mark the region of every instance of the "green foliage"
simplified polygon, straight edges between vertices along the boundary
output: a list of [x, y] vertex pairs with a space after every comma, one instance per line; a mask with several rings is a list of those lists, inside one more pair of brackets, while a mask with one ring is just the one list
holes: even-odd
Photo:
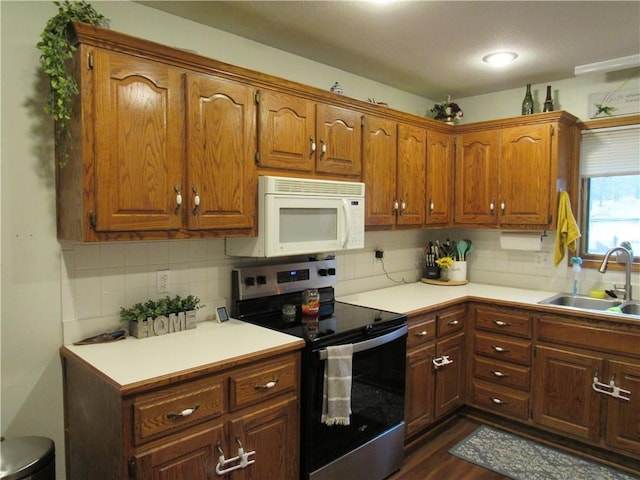
[[70, 43], [67, 33], [67, 28], [71, 21], [76, 21], [101, 26], [107, 26], [109, 21], [84, 0], [72, 2], [65, 0], [63, 2], [57, 1], [52, 2], [58, 7], [58, 12], [54, 17], [50, 18], [40, 36], [41, 40], [36, 45], [41, 52], [40, 61], [44, 71], [49, 76], [51, 89], [48, 94], [45, 112], [51, 115], [56, 123], [56, 142], [60, 155], [59, 159], [61, 166], [66, 165], [69, 155], [70, 136], [68, 123], [71, 118], [71, 107], [74, 96], [78, 94], [78, 85], [72, 74], [67, 67], [76, 47]]
[[198, 310], [206, 305], [200, 304], [200, 298], [190, 295], [184, 298], [178, 296], [171, 298], [168, 296], [156, 301], [150, 300], [144, 303], [138, 303], [129, 308], [121, 307], [120, 314], [121, 321], [128, 321], [145, 320], [150, 317], [155, 318], [161, 315], [166, 316], [173, 313], [174, 314], [185, 311]]

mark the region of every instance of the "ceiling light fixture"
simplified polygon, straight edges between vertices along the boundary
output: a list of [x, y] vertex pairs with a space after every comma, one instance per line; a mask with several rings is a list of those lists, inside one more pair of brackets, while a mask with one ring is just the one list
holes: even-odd
[[519, 56], [514, 52], [498, 52], [489, 54], [482, 58], [483, 61], [492, 65], [500, 66], [505, 65], [515, 60]]
[[601, 72], [608, 72], [621, 70], [640, 66], [640, 54], [639, 54], [593, 63], [579, 66], [575, 66], [574, 73], [576, 75], [580, 75]]

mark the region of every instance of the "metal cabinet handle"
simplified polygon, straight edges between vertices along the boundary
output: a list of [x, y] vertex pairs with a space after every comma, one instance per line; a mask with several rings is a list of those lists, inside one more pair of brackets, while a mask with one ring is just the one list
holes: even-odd
[[397, 199], [394, 199], [393, 204], [393, 209], [396, 213], [399, 209], [399, 203]]
[[275, 380], [270, 381], [263, 385], [255, 385], [254, 388], [256, 390], [267, 390], [275, 387], [279, 381], [279, 379], [275, 379]]
[[427, 329], [422, 331], [414, 334], [417, 337], [424, 337], [428, 335]]
[[492, 215], [494, 212], [495, 207], [495, 203], [493, 199], [492, 199], [490, 203], [490, 211]]
[[460, 322], [457, 320], [452, 320], [447, 323], [447, 325], [451, 326], [455, 326], [459, 324]]
[[493, 350], [499, 353], [506, 353], [510, 351], [510, 349], [502, 347], [496, 345], [492, 345]]
[[433, 202], [430, 198], [429, 203], [429, 207], [431, 213], [433, 211], [435, 207]]
[[506, 405], [510, 402], [494, 397], [489, 397], [494, 404], [501, 405]]
[[172, 412], [167, 413], [166, 416], [167, 419], [172, 419], [185, 418], [193, 414], [198, 409], [200, 405], [193, 405], [195, 406], [191, 407], [185, 409], [178, 413]]
[[491, 370], [491, 373], [495, 376], [499, 378], [509, 377], [510, 375], [506, 373], [501, 372], [499, 371]]
[[181, 191], [179, 185], [175, 185], [174, 188], [175, 194], [176, 192], [176, 206], [179, 207], [182, 205], [183, 198], [182, 197]]
[[323, 139], [321, 137], [320, 141], [321, 145], [320, 155], [321, 157], [324, 156], [327, 150], [327, 147]]
[[406, 201], [403, 200], [405, 199], [401, 199], [400, 202], [400, 214], [402, 214], [406, 209]]
[[499, 320], [494, 319], [493, 322], [496, 325], [502, 327], [507, 326], [511, 326], [511, 323], [506, 322]]
[[504, 215], [505, 211], [506, 204], [505, 200], [502, 200], [501, 205], [501, 210]]

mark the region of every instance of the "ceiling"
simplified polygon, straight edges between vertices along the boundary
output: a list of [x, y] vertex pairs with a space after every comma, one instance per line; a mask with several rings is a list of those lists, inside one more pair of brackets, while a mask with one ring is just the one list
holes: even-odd
[[[458, 98], [521, 87], [528, 83], [543, 83], [574, 77], [574, 66], [640, 54], [640, 1], [549, 1], [394, 1], [166, 1], [139, 1], [139, 3], [225, 31], [437, 101], [447, 95]], [[500, 49], [518, 52], [519, 58], [508, 67], [493, 67], [481, 61], [484, 55]]]

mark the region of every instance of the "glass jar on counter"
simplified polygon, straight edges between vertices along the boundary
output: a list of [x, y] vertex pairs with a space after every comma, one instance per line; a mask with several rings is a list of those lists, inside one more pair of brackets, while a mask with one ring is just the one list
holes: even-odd
[[319, 312], [320, 300], [319, 293], [317, 289], [306, 289], [303, 293], [303, 297], [301, 309], [304, 316], [317, 316]]

